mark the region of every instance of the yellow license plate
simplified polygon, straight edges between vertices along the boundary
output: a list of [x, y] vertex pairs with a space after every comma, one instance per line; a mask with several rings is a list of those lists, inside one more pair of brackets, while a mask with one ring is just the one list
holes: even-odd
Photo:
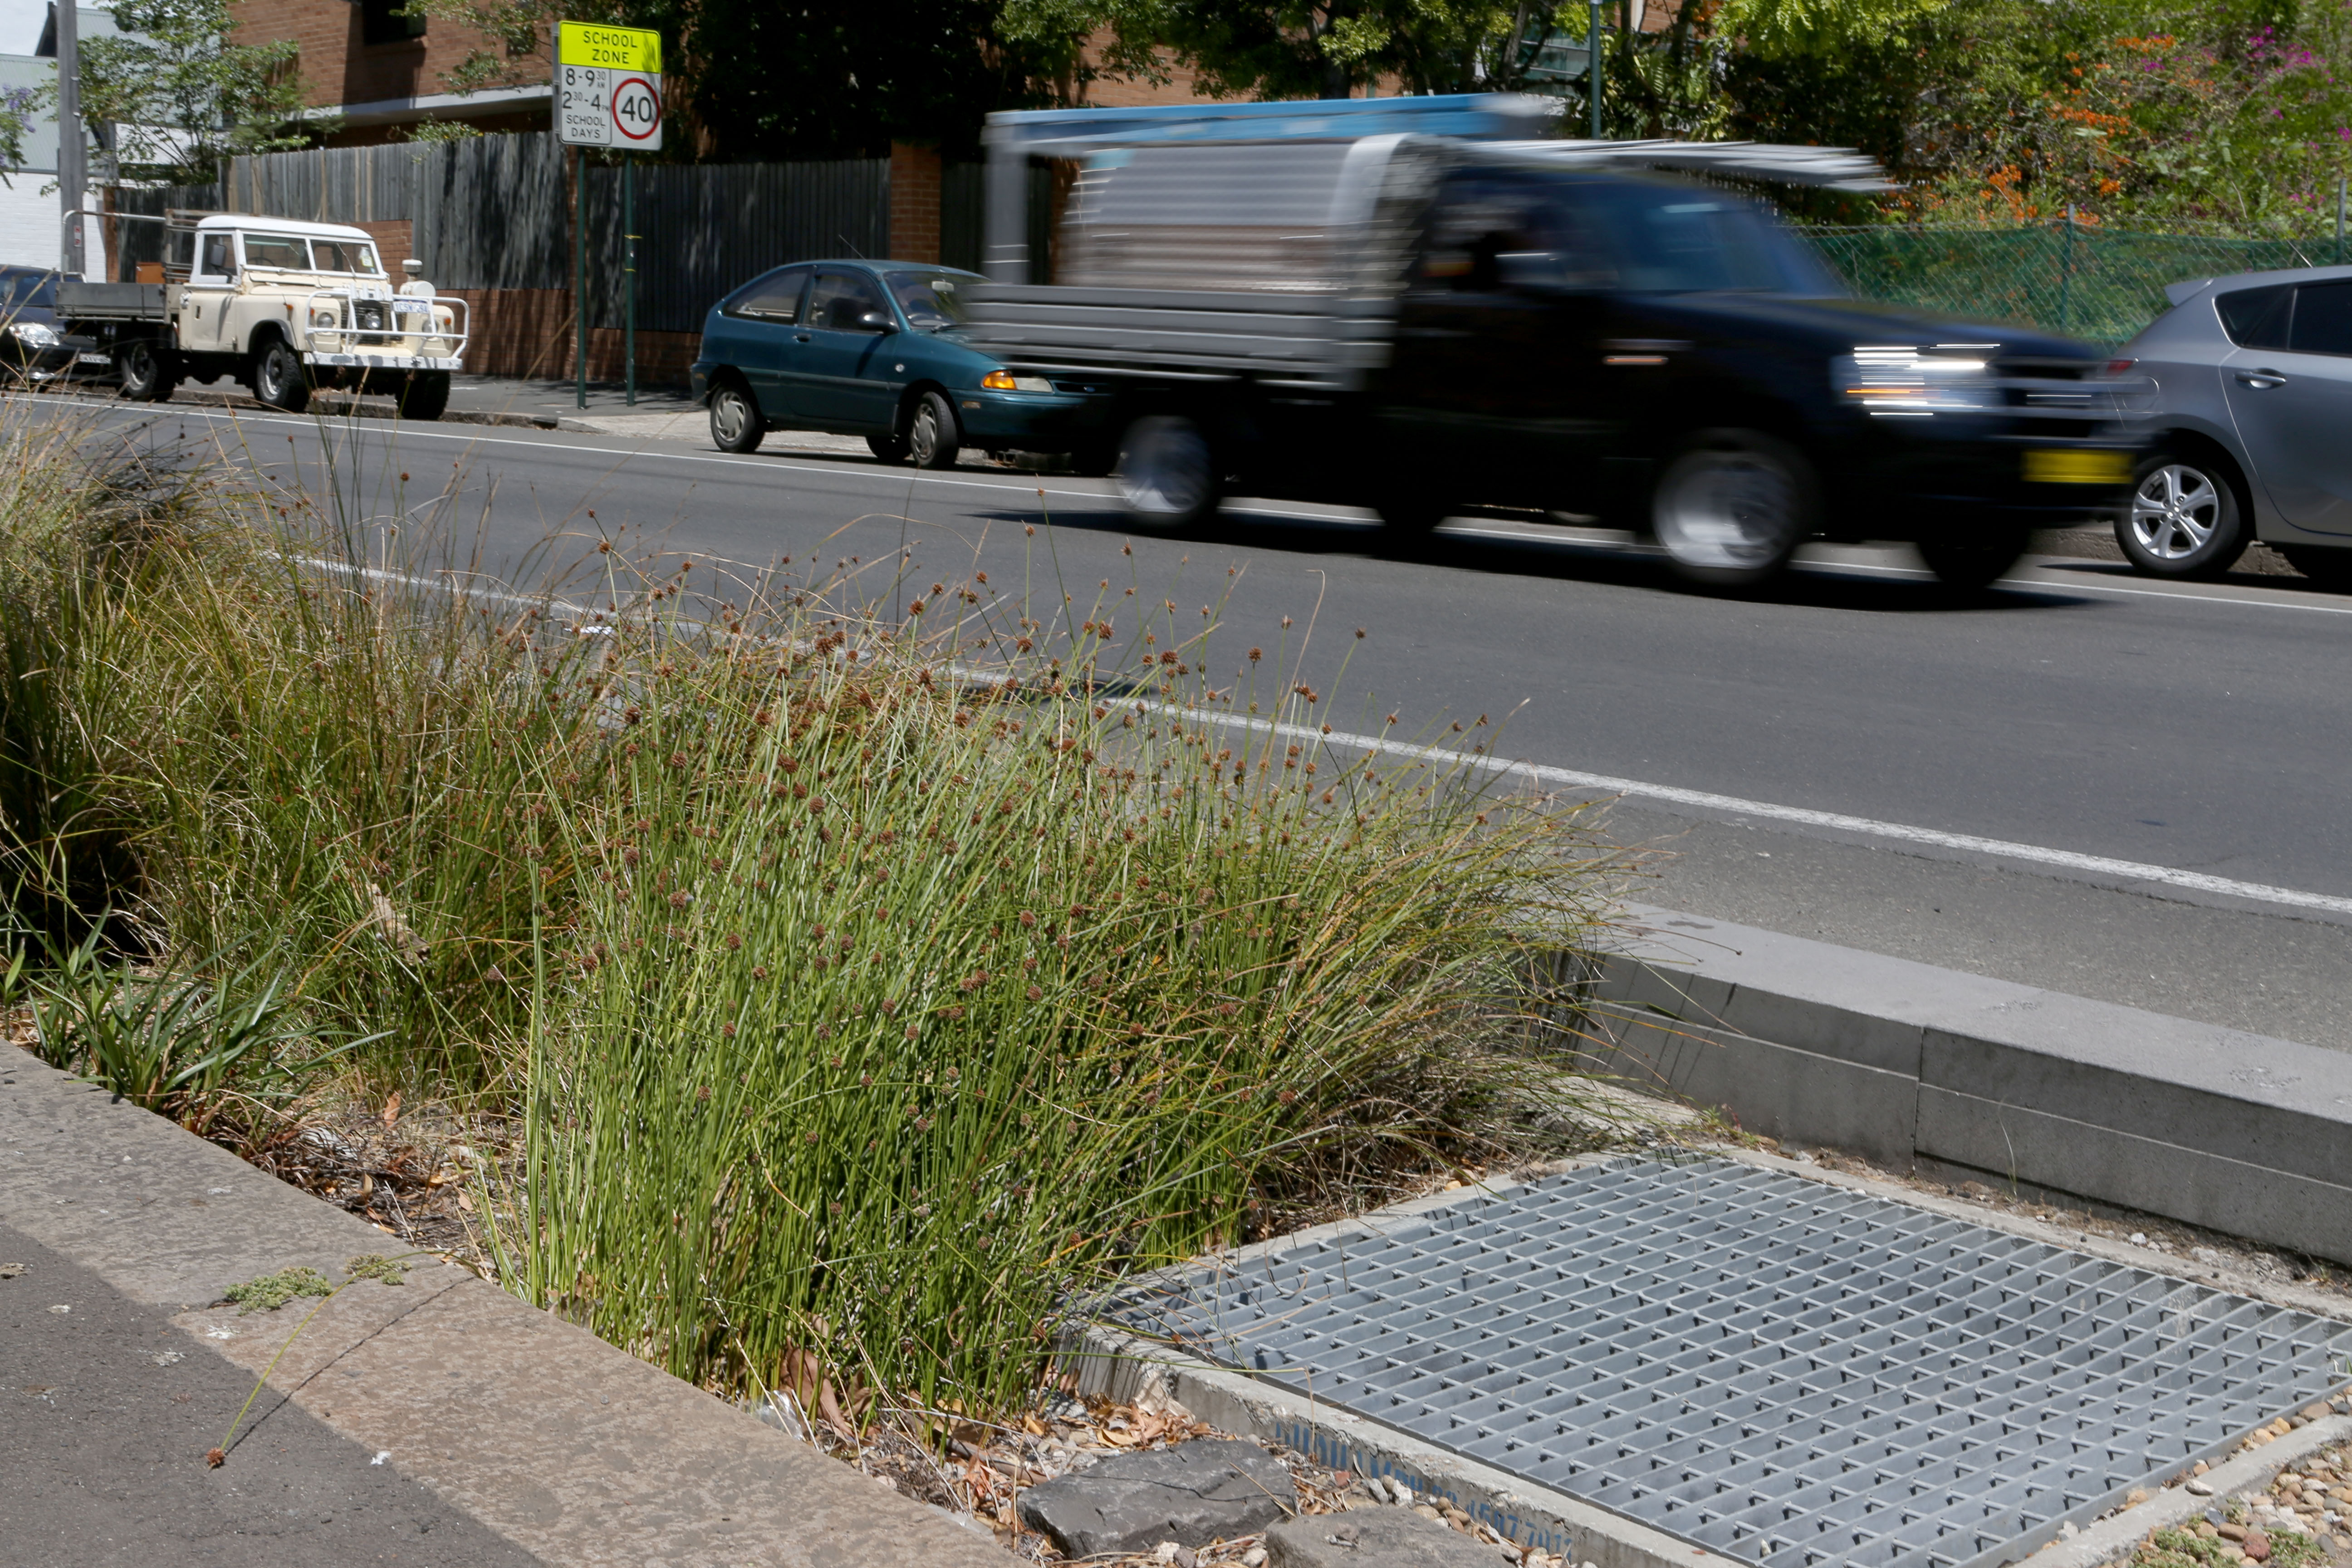
[[2068, 449], [2030, 449], [2023, 453], [2023, 479], [2034, 483], [2086, 484], [2126, 484], [2132, 478], [2132, 464], [2128, 454], [2119, 451]]

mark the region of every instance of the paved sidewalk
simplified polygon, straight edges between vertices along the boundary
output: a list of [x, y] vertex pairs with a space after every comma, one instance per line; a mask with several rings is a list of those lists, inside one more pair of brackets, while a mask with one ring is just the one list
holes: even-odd
[[[28, 1438], [26, 1384], [66, 1390], [94, 1411], [56, 1477], [73, 1476], [86, 1490], [79, 1513], [18, 1462], [0, 1473], [0, 1521], [50, 1533], [29, 1538], [0, 1527], [0, 1562], [211, 1563], [189, 1542], [252, 1540], [254, 1498], [320, 1512], [306, 1561], [391, 1562], [341, 1548], [331, 1521], [436, 1521], [433, 1549], [398, 1562], [704, 1568], [1003, 1568], [1009, 1557], [991, 1540], [458, 1268], [425, 1260], [400, 1286], [361, 1280], [320, 1310], [278, 1363], [256, 1412], [268, 1417], [213, 1471], [203, 1458], [310, 1303], [246, 1316], [217, 1302], [228, 1285], [303, 1264], [340, 1279], [351, 1257], [394, 1250], [387, 1237], [153, 1115], [117, 1101], [11, 1047], [0, 1054], [0, 1251], [21, 1237], [39, 1247], [25, 1274], [0, 1283], [0, 1321], [10, 1325], [0, 1377], [0, 1464]], [[50, 1342], [20, 1351], [28, 1300], [43, 1331], [77, 1335], [54, 1374]], [[73, 1532], [94, 1552], [85, 1559], [23, 1552], [24, 1542]], [[91, 1330], [47, 1322], [51, 1304], [88, 1313]], [[93, 1529], [127, 1542], [117, 1557], [96, 1554]], [[51, 1269], [73, 1269], [70, 1290], [42, 1283]], [[363, 1482], [345, 1481], [355, 1452], [368, 1456]], [[254, 1549], [235, 1563], [291, 1562]], [[182, 1414], [146, 1423], [156, 1400]]]
[[312, 1564], [434, 1564], [452, 1568], [524, 1568], [538, 1561], [273, 1391], [257, 1399], [235, 1444], [232, 1461], [215, 1473], [201, 1462], [253, 1388], [253, 1376], [219, 1356], [192, 1349], [165, 1310], [134, 1301], [100, 1278], [8, 1226], [0, 1225], [0, 1270], [22, 1270], [0, 1281], [0, 1559], [56, 1568], [142, 1568], [165, 1562], [192, 1568], [307, 1568]]

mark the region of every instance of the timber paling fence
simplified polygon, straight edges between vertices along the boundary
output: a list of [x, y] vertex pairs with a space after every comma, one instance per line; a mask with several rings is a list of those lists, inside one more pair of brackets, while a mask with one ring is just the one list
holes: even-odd
[[[409, 222], [414, 253], [440, 287], [470, 289], [567, 288], [572, 277], [569, 155], [547, 132], [300, 152], [234, 159], [221, 185], [119, 191], [120, 210], [161, 215], [168, 206], [233, 210], [327, 222]], [[2233, 238], [2138, 232], [2064, 222], [2024, 226], [1808, 227], [1799, 230], [1857, 296], [1973, 320], [2023, 322], [2097, 343], [2122, 343], [2164, 311], [2167, 283], [2242, 271], [2326, 265], [2336, 259], [2335, 241]], [[887, 159], [740, 164], [640, 164], [636, 174], [637, 324], [647, 331], [697, 331], [710, 303], [755, 274], [783, 262], [841, 256], [885, 257], [889, 251], [890, 174]], [[624, 248], [618, 168], [591, 163], [584, 190], [591, 323], [616, 327], [623, 321]], [[949, 163], [941, 173], [940, 261], [976, 269], [981, 248], [982, 166]], [[123, 266], [162, 256], [156, 225], [122, 225]]]
[[[118, 210], [159, 216], [170, 208], [237, 211], [337, 223], [408, 222], [412, 249], [432, 281], [449, 289], [566, 289], [572, 276], [570, 155], [550, 134], [533, 133], [422, 143], [310, 150], [235, 159], [219, 185], [118, 191]], [[640, 164], [635, 172], [636, 325], [647, 331], [698, 331], [709, 304], [737, 285], [779, 263], [825, 257], [888, 255], [888, 160], [700, 165]], [[591, 163], [585, 180], [588, 293], [592, 325], [622, 325], [625, 247], [619, 169]], [[979, 165], [948, 165], [942, 179], [942, 261], [976, 266], [979, 249]], [[160, 227], [137, 223], [121, 226], [121, 268], [162, 258]]]

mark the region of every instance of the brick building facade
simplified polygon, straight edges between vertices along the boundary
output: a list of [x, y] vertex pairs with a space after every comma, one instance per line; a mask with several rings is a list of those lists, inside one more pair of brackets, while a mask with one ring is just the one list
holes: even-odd
[[511, 82], [463, 95], [450, 92], [446, 79], [470, 53], [489, 46], [482, 36], [449, 20], [400, 17], [404, 0], [239, 0], [234, 9], [239, 42], [257, 43], [291, 38], [300, 47], [299, 67], [313, 108], [340, 115], [344, 128], [328, 138], [331, 144], [358, 144], [403, 139], [426, 120], [463, 121], [487, 132], [547, 130], [552, 96], [548, 68], [529, 67]]

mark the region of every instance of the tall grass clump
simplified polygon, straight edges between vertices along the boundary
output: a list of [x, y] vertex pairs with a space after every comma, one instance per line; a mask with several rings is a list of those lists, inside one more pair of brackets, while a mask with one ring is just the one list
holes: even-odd
[[1078, 600], [1036, 559], [1034, 591], [1005, 595], [975, 569], [951, 584], [892, 555], [889, 582], [781, 567], [689, 592], [697, 568], [594, 549], [595, 576], [534, 601], [442, 591], [416, 566], [370, 572], [351, 531], [213, 478], [149, 470], [116, 480], [125, 497], [0, 542], [0, 668], [39, 697], [0, 709], [6, 770], [74, 783], [70, 807], [41, 811], [26, 779], [0, 783], [6, 850], [25, 901], [88, 911], [52, 841], [103, 828], [105, 906], [156, 963], [199, 973], [257, 950], [296, 955], [294, 994], [354, 1037], [353, 1071], [467, 1095], [510, 1115], [511, 1145], [482, 1185], [485, 1258], [509, 1289], [691, 1380], [726, 1389], [828, 1384], [848, 1421], [869, 1396], [1008, 1408], [1032, 1385], [1072, 1304], [1123, 1272], [1187, 1257], [1409, 1168], [1482, 1158], [1507, 1113], [1572, 1094], [1540, 1048], [1552, 956], [1584, 945], [1605, 910], [1600, 870], [1574, 816], [1496, 795], [1479, 775], [1332, 748], [1324, 710], [1288, 655], [1213, 651], [1213, 612], [1181, 626], [1172, 602], [1102, 585]]

